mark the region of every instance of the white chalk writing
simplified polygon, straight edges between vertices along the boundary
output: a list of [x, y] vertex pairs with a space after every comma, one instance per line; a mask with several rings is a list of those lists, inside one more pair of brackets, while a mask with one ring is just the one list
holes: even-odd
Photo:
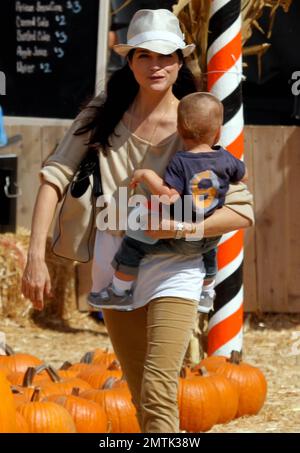
[[17, 64], [17, 73], [24, 74], [33, 74], [35, 71], [35, 66], [34, 64], [30, 65], [31, 64], [25, 64], [21, 61], [18, 61]]
[[23, 19], [21, 16], [17, 15], [16, 18], [16, 25], [18, 28], [25, 27], [34, 27], [45, 28], [50, 26], [50, 22], [46, 17], [36, 16], [32, 16], [31, 18], [27, 19]]
[[28, 30], [24, 32], [20, 31], [22, 30], [17, 30], [17, 42], [34, 42], [38, 41], [49, 42], [51, 41], [51, 35], [41, 30], [31, 30], [33, 31]]

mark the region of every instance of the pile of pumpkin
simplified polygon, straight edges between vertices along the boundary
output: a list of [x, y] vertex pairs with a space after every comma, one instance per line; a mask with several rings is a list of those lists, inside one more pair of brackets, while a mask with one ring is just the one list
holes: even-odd
[[[30, 354], [14, 353], [8, 346], [5, 355], [0, 357], [0, 432], [25, 432], [36, 433], [53, 432], [62, 433], [73, 432], [86, 433], [90, 432], [103, 433], [131, 433], [140, 431], [126, 380], [122, 378], [122, 371], [114, 353], [106, 350], [97, 349], [86, 354], [79, 363], [72, 364], [67, 362], [57, 371]], [[179, 379], [178, 401], [180, 410], [180, 421], [181, 429], [188, 432], [201, 432], [209, 430], [215, 423], [225, 423], [237, 417], [255, 414], [260, 410], [265, 400], [267, 385], [263, 373], [257, 368], [242, 362], [238, 353], [233, 351], [230, 359], [218, 356], [207, 358], [194, 368], [184, 368]]]

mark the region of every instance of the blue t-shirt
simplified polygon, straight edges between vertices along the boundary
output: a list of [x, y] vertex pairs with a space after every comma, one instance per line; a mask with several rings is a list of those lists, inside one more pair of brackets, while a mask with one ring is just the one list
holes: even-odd
[[169, 186], [175, 189], [183, 196], [189, 194], [192, 198], [194, 212], [202, 213], [206, 217], [210, 216], [216, 209], [222, 207], [224, 203], [226, 193], [230, 183], [234, 183], [240, 181], [245, 174], [245, 167], [244, 163], [220, 146], [214, 146], [212, 152], [204, 152], [194, 153], [186, 151], [180, 151], [175, 154], [169, 163], [166, 169], [164, 180]]

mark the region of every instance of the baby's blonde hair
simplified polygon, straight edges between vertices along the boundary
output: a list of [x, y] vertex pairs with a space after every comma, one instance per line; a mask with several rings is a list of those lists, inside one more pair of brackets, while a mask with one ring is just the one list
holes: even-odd
[[195, 141], [195, 143], [209, 143], [214, 140], [223, 122], [223, 106], [220, 100], [210, 93], [204, 92], [197, 92], [188, 95], [182, 98], [178, 106], [178, 130], [183, 139], [189, 139]]

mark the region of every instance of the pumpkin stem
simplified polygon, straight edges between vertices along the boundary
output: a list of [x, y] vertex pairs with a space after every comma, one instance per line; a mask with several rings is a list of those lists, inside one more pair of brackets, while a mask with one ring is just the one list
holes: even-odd
[[36, 402], [40, 401], [40, 395], [41, 389], [40, 387], [36, 387], [33, 392], [32, 396], [30, 400], [30, 402]]
[[34, 368], [36, 373], [36, 374], [40, 374], [42, 372], [47, 369], [47, 365], [44, 363], [40, 365], [39, 365]]
[[80, 389], [81, 388], [76, 387], [72, 388], [72, 390], [71, 395], [75, 396], [79, 396], [80, 390]]
[[235, 350], [231, 351], [231, 354], [230, 359], [228, 359], [229, 362], [235, 364], [239, 365], [242, 359], [241, 357], [241, 353], [238, 351]]
[[49, 365], [45, 367], [45, 370], [48, 374], [50, 378], [53, 382], [60, 382], [62, 381], [61, 377], [57, 374], [54, 368], [50, 365]]
[[4, 350], [6, 355], [9, 356], [14, 355], [15, 353], [13, 349], [7, 344], [5, 344]]
[[114, 385], [114, 383], [118, 380], [114, 377], [110, 377], [108, 378], [107, 378], [101, 388], [102, 389], [112, 389]]
[[60, 370], [68, 370], [72, 365], [72, 363], [68, 361], [66, 361], [61, 365]]
[[42, 364], [36, 367], [28, 367], [24, 375], [22, 386], [25, 387], [32, 387], [34, 378], [37, 374], [39, 374], [44, 371], [46, 371], [50, 377], [53, 382], [57, 382], [61, 381], [61, 379], [57, 374], [51, 365]]
[[85, 353], [83, 357], [81, 358], [80, 363], [92, 364], [91, 363], [93, 362], [94, 353], [90, 351], [90, 352]]
[[32, 387], [33, 385], [33, 380], [36, 374], [36, 369], [33, 367], [28, 367], [25, 373], [23, 378], [22, 387]]
[[209, 372], [207, 370], [204, 366], [201, 366], [199, 370], [199, 374], [202, 376], [209, 376]]
[[113, 360], [111, 364], [109, 365], [107, 369], [110, 370], [119, 370], [121, 368], [120, 365], [119, 361], [117, 360]]
[[11, 388], [12, 393], [15, 394], [22, 394], [22, 391], [16, 386], [12, 385]]

